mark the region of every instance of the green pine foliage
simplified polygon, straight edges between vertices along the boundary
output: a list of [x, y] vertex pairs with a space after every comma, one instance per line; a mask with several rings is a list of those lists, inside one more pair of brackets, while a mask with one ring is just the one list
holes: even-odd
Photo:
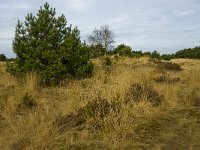
[[73, 28], [72, 29], [72, 25], [67, 26], [67, 22], [65, 16], [63, 15], [56, 17], [56, 13], [55, 8], [50, 8], [49, 4], [45, 3], [43, 7], [42, 6], [35, 16], [31, 13], [26, 16], [24, 23], [21, 23], [19, 20], [16, 27], [15, 36], [13, 43], [13, 50], [16, 55], [16, 59], [14, 63], [8, 65], [7, 69], [13, 76], [21, 77], [23, 74], [31, 71], [36, 72], [41, 76], [43, 83], [47, 85], [52, 84], [57, 84], [61, 81], [69, 77], [74, 77], [91, 75], [93, 66], [89, 61], [89, 53], [86, 45], [82, 44], [80, 38], [80, 32], [77, 27]]

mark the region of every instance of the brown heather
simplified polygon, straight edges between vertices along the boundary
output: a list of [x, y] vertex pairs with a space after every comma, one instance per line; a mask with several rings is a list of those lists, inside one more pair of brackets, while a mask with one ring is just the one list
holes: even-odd
[[[138, 59], [122, 57], [117, 59], [110, 57], [112, 64], [109, 66], [105, 65], [105, 59], [98, 59], [92, 60], [95, 65], [93, 77], [79, 80], [70, 80], [63, 83], [56, 87], [41, 87], [39, 84], [39, 77], [33, 73], [27, 74], [22, 81], [18, 81], [9, 75], [5, 70], [6, 64], [0, 62], [0, 150], [66, 150], [68, 149], [73, 150], [85, 149], [87, 150], [104, 149], [126, 150], [139, 149], [169, 150], [176, 149], [196, 150], [200, 148], [200, 60], [175, 59], [169, 63], [161, 62], [162, 68], [159, 69], [158, 64], [148, 58], [142, 58]], [[176, 70], [178, 71], [173, 70], [174, 65]]]

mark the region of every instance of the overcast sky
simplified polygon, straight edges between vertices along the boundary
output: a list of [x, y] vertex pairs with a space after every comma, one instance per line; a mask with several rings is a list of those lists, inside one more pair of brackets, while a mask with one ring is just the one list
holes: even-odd
[[55, 8], [58, 16], [64, 14], [67, 19], [68, 23], [78, 27], [81, 32], [81, 38], [84, 40], [92, 31], [96, 26], [98, 28], [103, 25], [109, 25], [115, 34], [115, 45], [123, 43], [128, 45], [137, 50], [146, 50], [150, 51], [157, 50], [161, 53], [172, 53], [180, 49], [198, 46], [200, 45], [200, 0], [45, 0], [0, 0], [0, 53], [4, 53], [8, 57], [12, 57], [15, 55], [12, 51], [12, 41], [14, 37], [17, 20], [24, 21], [27, 13], [31, 13], [35, 14], [42, 5], [47, 1], [51, 7]]

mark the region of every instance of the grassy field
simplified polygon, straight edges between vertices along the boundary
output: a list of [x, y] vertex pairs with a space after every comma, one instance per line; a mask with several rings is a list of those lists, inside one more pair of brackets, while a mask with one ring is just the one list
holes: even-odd
[[101, 149], [130, 150], [134, 149], [173, 150], [196, 150], [200, 149], [200, 68], [200, 60], [175, 59], [170, 62], [161, 62], [152, 60], [148, 58], [142, 58], [138, 59], [121, 57], [119, 58], [112, 58], [112, 65], [107, 67], [104, 63], [105, 59], [96, 59], [92, 61], [95, 65], [93, 77], [79, 80], [68, 80], [56, 87], [42, 87], [38, 85], [39, 77], [33, 73], [27, 74], [20, 82], [13, 78], [5, 71], [6, 63], [0, 63], [0, 149], [3, 150], [66, 150], [68, 149], [73, 150], [85, 149], [90, 150]]

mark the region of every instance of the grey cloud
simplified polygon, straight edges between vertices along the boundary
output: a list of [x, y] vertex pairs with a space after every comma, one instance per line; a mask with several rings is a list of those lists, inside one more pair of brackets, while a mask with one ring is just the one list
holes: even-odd
[[[90, 34], [94, 28], [106, 24], [110, 25], [116, 35], [116, 44], [124, 43], [131, 46], [135, 49], [154, 50], [154, 49], [159, 50], [163, 53], [170, 53], [183, 48], [200, 45], [200, 16], [199, 12], [200, 4], [200, 0], [139, 0], [108, 0], [68, 0], [47, 0], [50, 5], [55, 8], [58, 15], [64, 14], [66, 16], [68, 23], [78, 27], [80, 30], [82, 39], [86, 39], [88, 34]], [[18, 1], [14, 0], [1, 0], [0, 5], [0, 12], [1, 10], [0, 18], [1, 22], [0, 27], [0, 37], [13, 39], [14, 35], [14, 30], [18, 19], [23, 21], [26, 14], [31, 12], [36, 13], [40, 6], [44, 4], [46, 0], [22, 0]], [[12, 42], [4, 44], [5, 39], [0, 39], [0, 46], [7, 48], [11, 53], [11, 44]]]

